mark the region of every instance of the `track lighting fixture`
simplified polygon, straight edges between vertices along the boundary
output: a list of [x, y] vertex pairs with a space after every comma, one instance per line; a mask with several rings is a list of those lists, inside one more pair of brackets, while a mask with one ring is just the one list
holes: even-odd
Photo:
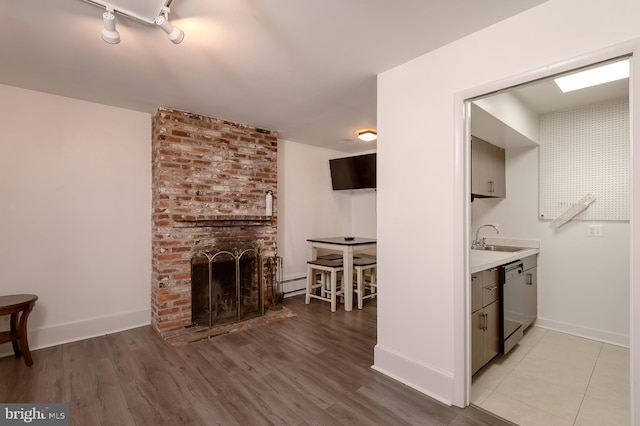
[[102, 39], [106, 42], [110, 44], [118, 44], [120, 41], [120, 35], [116, 29], [115, 16], [112, 9], [107, 8], [103, 15], [103, 20]]
[[134, 1], [130, 0], [83, 0], [89, 3], [99, 7], [106, 11], [103, 14], [103, 20], [102, 39], [109, 44], [118, 44], [120, 41], [120, 35], [116, 29], [115, 14], [152, 26], [160, 27], [164, 31], [171, 42], [178, 44], [182, 42], [184, 38], [184, 32], [180, 29], [168, 22], [169, 7], [174, 0], [138, 0]]
[[155, 24], [161, 28], [167, 35], [168, 39], [175, 44], [178, 44], [182, 42], [184, 38], [184, 32], [180, 29], [174, 26], [168, 22], [168, 9], [165, 8], [162, 15], [161, 13], [155, 20]]

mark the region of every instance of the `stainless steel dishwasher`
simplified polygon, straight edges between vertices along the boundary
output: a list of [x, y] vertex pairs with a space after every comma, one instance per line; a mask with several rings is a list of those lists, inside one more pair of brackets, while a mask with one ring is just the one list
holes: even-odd
[[523, 335], [524, 301], [524, 291], [525, 279], [523, 262], [519, 260], [502, 266], [500, 275], [501, 279], [501, 317], [502, 317], [500, 330], [501, 340], [501, 353], [506, 354], [522, 339]]

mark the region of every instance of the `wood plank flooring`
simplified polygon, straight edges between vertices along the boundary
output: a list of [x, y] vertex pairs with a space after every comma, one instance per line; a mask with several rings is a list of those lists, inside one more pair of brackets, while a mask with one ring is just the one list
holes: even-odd
[[474, 408], [461, 409], [444, 405], [371, 369], [376, 338], [376, 305], [374, 300], [367, 301], [362, 311], [330, 313], [328, 304], [317, 301], [305, 306], [303, 295], [285, 299], [285, 305], [296, 312], [297, 316], [173, 349], [168, 347], [149, 326], [40, 350], [33, 351], [34, 365], [27, 368], [22, 360], [9, 356], [0, 359], [0, 402], [69, 402], [71, 425], [306, 425], [444, 425], [459, 426], [512, 424]]

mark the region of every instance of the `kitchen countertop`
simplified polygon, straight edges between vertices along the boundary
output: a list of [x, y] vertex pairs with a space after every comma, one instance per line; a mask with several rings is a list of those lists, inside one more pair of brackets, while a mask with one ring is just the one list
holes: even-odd
[[522, 247], [522, 250], [515, 252], [508, 252], [484, 250], [480, 250], [470, 249], [470, 273], [473, 273], [492, 268], [498, 266], [536, 254], [540, 253], [539, 240], [529, 240], [502, 238], [486, 238], [486, 245], [499, 245], [517, 247]]

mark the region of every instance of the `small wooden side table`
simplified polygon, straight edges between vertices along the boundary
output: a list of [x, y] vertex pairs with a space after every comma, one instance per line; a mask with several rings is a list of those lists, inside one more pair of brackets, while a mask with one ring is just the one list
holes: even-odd
[[12, 342], [14, 353], [17, 358], [23, 355], [27, 366], [31, 366], [33, 363], [28, 344], [27, 335], [27, 319], [34, 306], [38, 296], [29, 294], [0, 296], [0, 316], [5, 315], [11, 315], [10, 324], [10, 331], [0, 332], [0, 343]]

